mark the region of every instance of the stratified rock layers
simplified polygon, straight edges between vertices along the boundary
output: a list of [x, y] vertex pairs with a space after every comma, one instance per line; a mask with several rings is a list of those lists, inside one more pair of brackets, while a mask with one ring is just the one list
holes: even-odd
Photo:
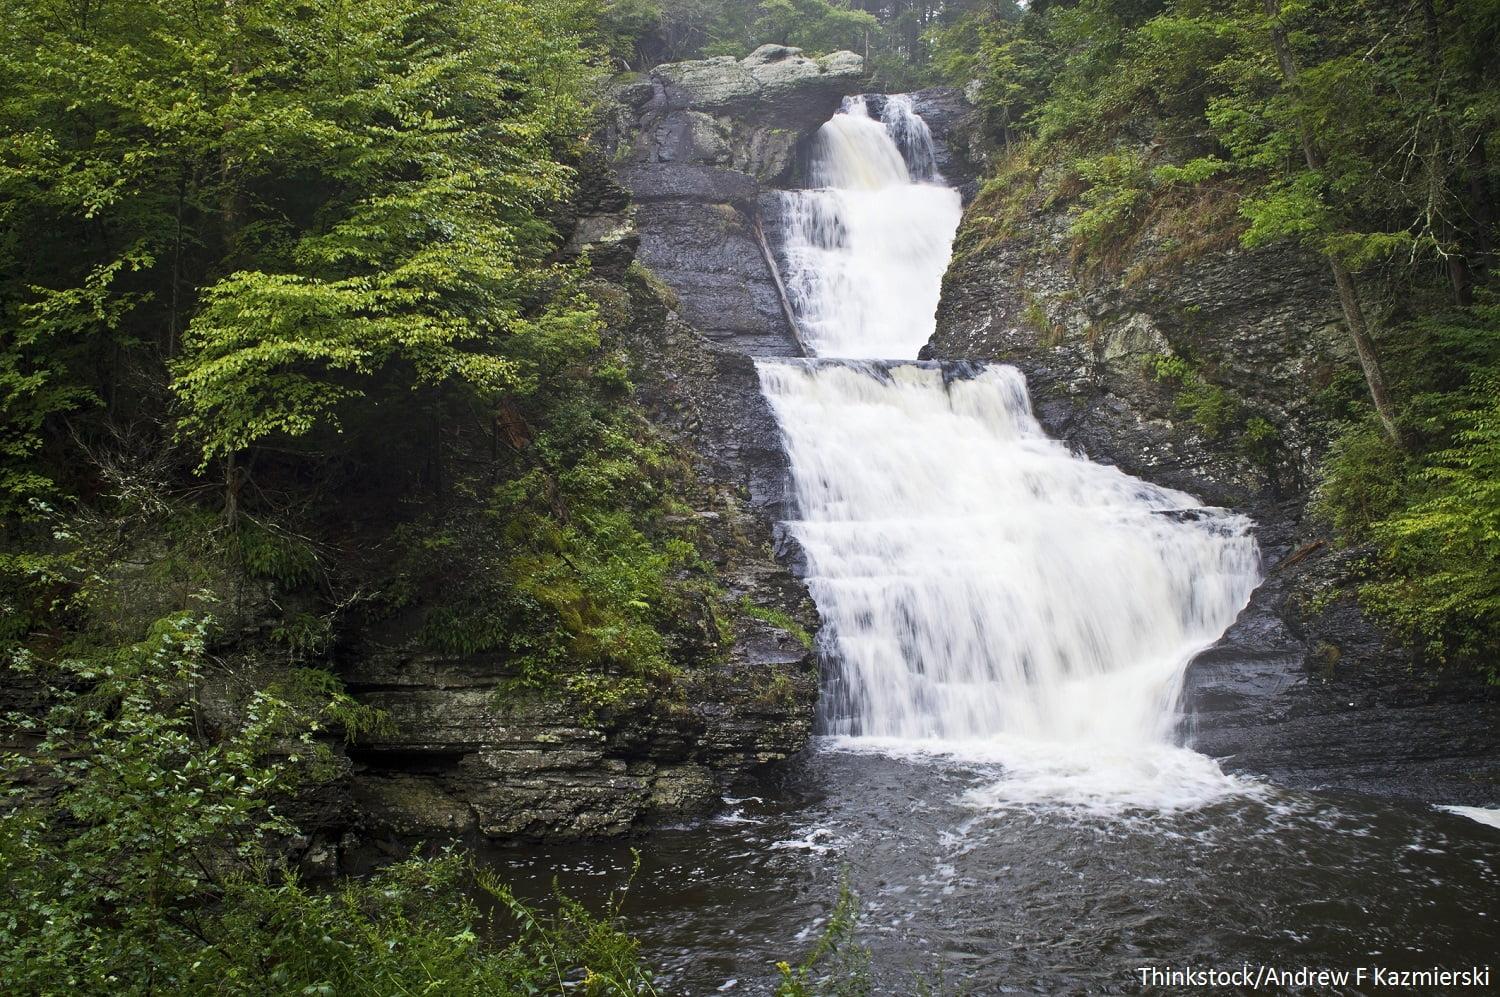
[[620, 179], [643, 209], [637, 212], [640, 261], [679, 295], [681, 317], [715, 341], [752, 355], [797, 355], [801, 352], [779, 292], [771, 256], [780, 203], [774, 189], [791, 181], [801, 145], [864, 81], [862, 58], [846, 51], [811, 60], [796, 49], [767, 44], [741, 61], [727, 57], [662, 66], [617, 86], [617, 106], [603, 137], [603, 149], [615, 161]]

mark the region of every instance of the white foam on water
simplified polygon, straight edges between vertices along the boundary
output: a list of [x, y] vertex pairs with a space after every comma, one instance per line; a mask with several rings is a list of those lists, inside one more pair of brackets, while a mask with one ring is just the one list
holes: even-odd
[[1500, 808], [1486, 808], [1457, 805], [1438, 805], [1437, 809], [1465, 817], [1484, 825], [1500, 829]]

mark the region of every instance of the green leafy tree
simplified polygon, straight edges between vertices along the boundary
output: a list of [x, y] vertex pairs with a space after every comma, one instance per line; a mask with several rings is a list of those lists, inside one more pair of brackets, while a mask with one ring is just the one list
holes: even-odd
[[[570, 173], [560, 157], [584, 132], [594, 72], [583, 57], [586, 6], [566, 0], [527, 4], [473, 0], [439, 6], [408, 0], [332, 4], [328, 10], [272, 0], [248, 0], [207, 8], [155, 2], [71, 5], [12, 0], [7, 3], [0, 184], [7, 228], [0, 306], [15, 331], [3, 363], [7, 457], [25, 465], [59, 414], [92, 398], [120, 418], [150, 410], [165, 365], [182, 408], [181, 434], [207, 459], [232, 456], [271, 437], [283, 441], [338, 422], [364, 399], [411, 406], [423, 393], [460, 387], [490, 398], [525, 388], [533, 376], [513, 344], [529, 338], [588, 335], [590, 317], [566, 295], [554, 301], [545, 206], [565, 194]], [[6, 480], [13, 505], [46, 476], [9, 470]]]

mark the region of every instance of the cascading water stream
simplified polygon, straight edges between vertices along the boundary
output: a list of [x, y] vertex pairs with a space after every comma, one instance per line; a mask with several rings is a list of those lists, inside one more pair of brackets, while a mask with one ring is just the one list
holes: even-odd
[[[816, 169], [821, 189], [787, 194], [794, 230], [779, 234], [821, 357], [759, 360], [760, 381], [782, 429], [798, 505], [790, 530], [805, 548], [805, 577], [824, 618], [820, 649], [826, 662], [819, 746], [790, 781], [727, 800], [724, 813], [627, 842], [565, 843], [539, 857], [532, 849], [491, 848], [490, 856], [542, 903], [557, 889], [607, 906], [619, 888], [631, 889], [631, 918], [664, 992], [770, 994], [777, 985], [769, 966], [807, 945], [840, 884], [861, 897], [857, 949], [869, 951], [871, 993], [908, 993], [935, 976], [961, 992], [1111, 993], [1143, 991], [1142, 968], [1320, 967], [1454, 968], [1492, 963], [1500, 877], [1494, 810], [1458, 807], [1448, 814], [1348, 794], [1306, 793], [1228, 778], [1214, 761], [1176, 744], [1177, 701], [1188, 661], [1233, 622], [1259, 578], [1259, 556], [1247, 520], [1079, 457], [1045, 435], [1031, 411], [1024, 377], [1012, 367], [913, 361], [929, 335], [960, 201], [937, 177], [929, 134], [906, 100], [854, 101], [823, 130]], [[1315, 766], [1326, 760], [1375, 767], [1368, 743], [1320, 729]], [[1310, 745], [1305, 728], [1285, 746], [1290, 754]], [[1252, 660], [1247, 685], [1267, 674]]]
[[[870, 118], [864, 98], [853, 98], [816, 136], [811, 169], [813, 188], [784, 194], [786, 282], [807, 348], [820, 357], [913, 358], [932, 332], [941, 284], [962, 210], [959, 193], [943, 185], [935, 167], [930, 133], [905, 96], [888, 98], [881, 122]], [[917, 181], [892, 136], [903, 134], [909, 147], [920, 149]]]
[[823, 701], [824, 727], [847, 747], [945, 753], [1000, 764], [1005, 775], [987, 794], [996, 801], [1053, 802], [1109, 808], [1193, 806], [1222, 795], [1236, 785], [1210, 760], [1172, 743], [1178, 697], [1187, 663], [1231, 624], [1259, 580], [1259, 556], [1248, 521], [1076, 456], [1045, 435], [1031, 414], [1024, 379], [1016, 369], [910, 362], [933, 331], [938, 294], [960, 212], [960, 198], [936, 172], [931, 135], [907, 98], [894, 96], [875, 121], [863, 99], [852, 99], [818, 134], [811, 172], [815, 189], [786, 193], [786, 278], [808, 345], [820, 359], [759, 361], [762, 387], [778, 419], [790, 459], [800, 519], [787, 525], [807, 552], [810, 589], [825, 620], [832, 670]]

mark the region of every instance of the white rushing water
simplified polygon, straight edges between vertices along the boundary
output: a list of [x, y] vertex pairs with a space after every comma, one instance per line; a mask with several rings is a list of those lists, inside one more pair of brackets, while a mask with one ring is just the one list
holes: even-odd
[[1437, 809], [1465, 817], [1484, 825], [1500, 829], [1500, 808], [1487, 808], [1457, 805], [1441, 805]]
[[[786, 281], [806, 347], [819, 356], [913, 358], [931, 333], [941, 285], [962, 208], [958, 192], [942, 184], [935, 167], [930, 131], [912, 110], [909, 97], [890, 97], [880, 122], [871, 118], [863, 98], [850, 98], [844, 110], [823, 126], [816, 137], [812, 169], [813, 189], [784, 193]], [[919, 181], [915, 180], [892, 134], [917, 151]]]
[[976, 803], [1045, 802], [1103, 808], [1180, 808], [1216, 799], [1236, 786], [1212, 761], [1172, 743], [1186, 663], [1231, 624], [1259, 579], [1259, 556], [1248, 521], [1082, 458], [1046, 436], [1032, 415], [1023, 376], [1014, 369], [910, 362], [932, 332], [941, 277], [948, 260], [959, 208], [957, 194], [939, 184], [927, 130], [904, 98], [890, 98], [880, 123], [856, 100], [821, 131], [812, 174], [820, 189], [789, 194], [789, 279], [806, 337], [821, 359], [759, 362], [762, 387], [782, 429], [794, 479], [799, 519], [788, 526], [807, 552], [809, 587], [824, 618], [834, 673], [824, 694], [824, 725], [848, 747], [952, 755], [1000, 766], [999, 782], [974, 794]]

